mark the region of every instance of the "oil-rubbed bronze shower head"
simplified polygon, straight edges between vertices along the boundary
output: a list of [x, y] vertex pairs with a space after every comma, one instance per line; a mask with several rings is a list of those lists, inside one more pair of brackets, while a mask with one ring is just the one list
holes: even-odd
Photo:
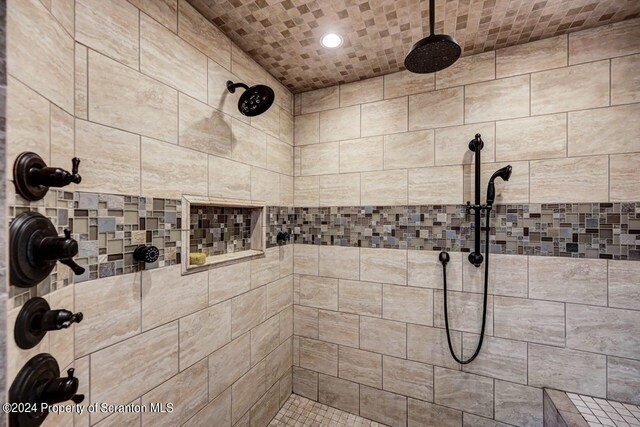
[[250, 87], [243, 83], [234, 83], [231, 81], [227, 81], [227, 88], [230, 93], [235, 93], [236, 88], [240, 87], [245, 89], [245, 91], [241, 96], [238, 103], [238, 109], [243, 115], [251, 117], [259, 115], [267, 111], [273, 103], [275, 99], [275, 93], [271, 88], [265, 85], [257, 85]]

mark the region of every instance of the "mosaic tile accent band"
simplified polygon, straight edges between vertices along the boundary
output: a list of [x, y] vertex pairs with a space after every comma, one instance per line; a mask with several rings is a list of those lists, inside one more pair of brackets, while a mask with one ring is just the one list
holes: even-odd
[[[269, 209], [269, 234], [266, 238], [269, 246], [275, 245], [275, 236], [279, 230], [286, 229], [292, 235], [291, 243], [361, 247], [427, 250], [443, 250], [469, 252], [474, 244], [473, 214], [467, 214], [465, 205], [425, 205], [421, 206], [369, 206], [294, 208], [274, 207]], [[640, 202], [623, 203], [529, 204], [495, 205], [491, 215], [490, 253], [626, 260], [640, 260]]]
[[251, 226], [252, 208], [224, 207], [191, 205], [190, 212], [190, 252], [202, 252], [209, 256], [238, 252], [250, 249], [251, 245]]

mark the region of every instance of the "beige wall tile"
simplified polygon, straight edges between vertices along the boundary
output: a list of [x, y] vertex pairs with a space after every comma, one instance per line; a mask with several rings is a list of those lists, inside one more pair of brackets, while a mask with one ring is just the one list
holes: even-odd
[[272, 136], [276, 138], [280, 137], [280, 126], [279, 128], [280, 112], [281, 108], [276, 104], [273, 104], [268, 110], [261, 114], [257, 116], [251, 117], [250, 121], [251, 125]]
[[[206, 273], [198, 273], [185, 276], [181, 276], [181, 267], [178, 265], [161, 269], [144, 271], [141, 278], [142, 290], [142, 330], [148, 330], [157, 326], [204, 308], [208, 305], [208, 286]], [[165, 301], [172, 301], [172, 304], [166, 304]]]
[[365, 172], [361, 173], [361, 204], [370, 206], [379, 205], [394, 205], [405, 204], [407, 201], [407, 170], [392, 170], [388, 171]]
[[232, 419], [235, 424], [266, 391], [265, 380], [265, 362], [263, 361], [256, 365], [233, 384], [232, 389]]
[[318, 339], [319, 329], [319, 309], [308, 307], [298, 305], [294, 305], [294, 334], [297, 335], [310, 338]]
[[[529, 298], [607, 306], [607, 264], [605, 260], [552, 258], [529, 257]], [[561, 283], [561, 288], [557, 285]]]
[[[49, 335], [49, 352], [58, 362], [61, 368], [71, 365], [74, 361], [74, 334], [77, 324], [63, 330], [57, 331], [57, 333]], [[52, 309], [64, 308], [76, 312], [80, 310], [75, 309], [74, 296], [74, 286], [67, 286], [50, 293], [46, 297]]]
[[175, 33], [177, 32], [178, 10], [178, 0], [130, 0], [131, 3], [160, 23]]
[[208, 192], [210, 197], [216, 197], [251, 200], [251, 166], [214, 156], [208, 156], [208, 177], [209, 181]]
[[280, 196], [279, 192], [280, 188], [279, 183], [279, 174], [257, 167], [251, 166], [251, 199], [264, 202], [269, 205], [273, 206], [278, 204], [280, 200]]
[[358, 139], [341, 141], [340, 146], [339, 160], [341, 173], [348, 172], [370, 171], [383, 169], [383, 136], [375, 136], [377, 137], [362, 138]]
[[139, 67], [139, 13], [136, 7], [124, 0], [112, 1], [107, 2], [98, 0], [77, 0], [76, 5], [76, 31], [75, 36], [77, 41], [124, 64], [136, 69]]
[[[448, 291], [447, 297], [448, 299], [449, 324], [451, 329], [465, 332], [478, 333], [482, 321], [483, 307], [483, 295], [463, 292], [454, 292]], [[444, 328], [444, 292], [437, 289], [434, 293], [434, 326]], [[486, 335], [493, 335], [493, 297], [489, 295], [487, 301], [486, 324]]]
[[160, 83], [93, 51], [89, 51], [89, 98], [88, 117], [92, 121], [174, 143], [177, 143], [177, 95], [176, 91]]
[[592, 108], [603, 107], [609, 105], [609, 61], [601, 61], [581, 65], [571, 66], [564, 68], [531, 74], [531, 114], [535, 115]]
[[588, 30], [575, 33], [569, 35], [569, 64], [575, 64], [631, 54], [640, 52], [640, 21], [636, 19], [594, 28]]
[[282, 343], [272, 352], [265, 358], [266, 380], [267, 387], [269, 387], [277, 382], [280, 378], [291, 370], [292, 362], [292, 343], [291, 339], [288, 339]]
[[382, 356], [379, 354], [348, 347], [339, 346], [339, 377], [362, 384], [380, 388], [382, 387]]
[[301, 94], [301, 109], [300, 113], [304, 114], [338, 108], [339, 106], [339, 86], [333, 86], [331, 87], [325, 88], [307, 92]]
[[640, 171], [637, 166], [640, 159], [640, 154], [628, 154], [624, 155], [614, 155], [610, 156], [610, 199], [612, 202], [634, 200], [640, 195], [640, 190], [637, 184], [640, 177]]
[[566, 35], [554, 37], [496, 50], [496, 77], [499, 78], [521, 74], [529, 73], [567, 66], [568, 48], [568, 39]]
[[433, 290], [431, 289], [402, 286], [388, 285], [383, 285], [383, 318], [388, 319], [431, 326], [433, 325]]
[[297, 367], [293, 367], [293, 393], [298, 394], [313, 400], [318, 400], [318, 373], [313, 371], [308, 370]]
[[495, 419], [515, 425], [543, 425], [543, 391], [540, 389], [511, 383], [502, 381], [495, 381]]
[[611, 60], [611, 104], [614, 105], [631, 103], [640, 101], [640, 75], [637, 71], [640, 67], [640, 54], [619, 58], [615, 58]]
[[209, 396], [213, 398], [223, 392], [250, 369], [250, 334], [247, 333], [236, 339], [209, 356]]
[[[640, 117], [640, 104], [627, 105], [568, 113], [568, 156], [627, 153], [640, 151], [640, 123], [636, 120], [629, 120], [630, 117]], [[596, 140], [593, 135], [599, 135]]]
[[528, 344], [528, 382], [530, 386], [539, 387], [546, 387], [598, 397], [606, 397], [606, 356], [567, 349], [551, 347], [534, 344]]
[[442, 406], [409, 398], [408, 403], [408, 418], [410, 426], [462, 427], [462, 412]]
[[463, 170], [462, 166], [444, 166], [409, 170], [408, 179], [408, 204], [461, 204], [463, 201]]
[[280, 206], [287, 206], [292, 207], [294, 204], [294, 189], [293, 187], [294, 179], [292, 176], [284, 175], [280, 175]]
[[635, 329], [640, 321], [640, 311], [632, 310], [625, 310], [570, 304], [566, 305], [566, 319], [567, 347], [591, 352], [640, 360], [640, 336], [629, 332]]
[[391, 284], [406, 285], [407, 281], [407, 252], [402, 250], [373, 248], [361, 248], [360, 253], [360, 277], [362, 281], [382, 282]]
[[208, 368], [206, 359], [184, 371], [142, 396], [142, 404], [147, 405], [160, 402], [170, 402], [174, 405], [173, 409], [170, 413], [154, 412], [142, 412], [142, 425], [147, 426], [170, 425], [179, 425], [185, 422], [195, 413], [205, 406], [208, 402], [208, 387], [207, 382]]
[[294, 202], [295, 206], [319, 206], [319, 176], [296, 176], [294, 183]]
[[[98, 427], [114, 427], [127, 426], [136, 427], [140, 425], [141, 421], [141, 413], [130, 413], [125, 412], [121, 413], [117, 413], [110, 416], [95, 425]], [[141, 404], [141, 399], [137, 399], [132, 402], [136, 404]]]
[[304, 368], [313, 370], [317, 372], [323, 373], [336, 377], [338, 374], [338, 346], [334, 344], [328, 343], [307, 338], [300, 338], [300, 366]]
[[[75, 326], [75, 356], [79, 357], [130, 337], [139, 333], [141, 328], [140, 289], [140, 274], [128, 274], [74, 284], [75, 296], [75, 309], [83, 313], [84, 317], [83, 321]], [[100, 331], [109, 330], [108, 335]]]
[[201, 427], [206, 426], [209, 421], [215, 419], [223, 427], [231, 427], [231, 389], [229, 389], [213, 400], [184, 424], [185, 427]]
[[70, 35], [73, 35], [75, 31], [75, 2], [71, 0], [56, 0], [51, 3], [51, 13], [60, 23]]
[[75, 155], [81, 159], [82, 191], [88, 191], [103, 192], [121, 194], [140, 194], [140, 136], [81, 120], [75, 120], [75, 127], [76, 140], [75, 149]]
[[[438, 289], [443, 289], [443, 281], [442, 266], [438, 259], [439, 255], [438, 251], [408, 250], [408, 285], [411, 286]], [[448, 290], [462, 291], [463, 267], [464, 262], [466, 266], [466, 256], [459, 252], [450, 252], [450, 260], [447, 266], [447, 280]]]
[[[181, 0], [179, 6], [178, 28], [177, 29], [178, 35], [210, 58], [227, 69], [231, 68], [231, 41], [217, 28], [187, 2]], [[173, 24], [175, 28], [175, 20]]]
[[382, 354], [406, 358], [406, 332], [407, 326], [405, 323], [362, 316], [360, 319], [360, 348], [376, 352]]
[[[512, 166], [512, 174], [508, 182], [506, 182], [500, 179], [496, 179], [495, 184], [496, 193], [495, 198], [495, 204], [522, 203], [529, 203], [529, 189], [530, 185], [529, 162], [525, 161], [519, 162], [507, 162], [488, 164], [483, 166], [481, 173], [481, 188], [486, 188], [491, 175], [497, 170], [508, 165]], [[474, 166], [468, 165], [464, 165], [464, 200], [474, 200], [474, 184], [475, 180], [474, 173]], [[486, 199], [486, 192], [481, 190], [481, 201], [484, 203]]]
[[290, 275], [281, 279], [268, 284], [267, 287], [267, 317], [269, 317], [279, 313], [286, 308], [291, 306], [293, 303], [293, 276]]
[[407, 131], [408, 121], [408, 101], [406, 97], [392, 99], [365, 104], [361, 106], [362, 111], [361, 132], [362, 136], [371, 136], [398, 133]]
[[384, 389], [395, 393], [428, 401], [433, 401], [433, 366], [392, 357], [384, 356], [383, 371]]
[[435, 90], [435, 74], [416, 74], [405, 70], [400, 72], [384, 75], [384, 93], [385, 99], [395, 98], [401, 96], [405, 96], [423, 92]]
[[88, 49], [84, 46], [76, 42], [75, 47], [75, 71], [74, 75], [75, 85], [75, 117], [83, 119], [87, 119], [88, 109], [88, 57]]
[[496, 65], [496, 55], [495, 51], [491, 51], [470, 56], [462, 57], [451, 66], [443, 70], [436, 73], [436, 88], [439, 89], [475, 83], [483, 81], [495, 79]]
[[51, 154], [50, 159], [52, 165], [68, 165], [69, 159], [74, 157], [74, 117], [52, 103], [50, 109], [50, 138]]
[[[524, 256], [519, 256], [496, 254], [491, 254], [490, 258], [492, 262], [489, 265], [489, 293], [495, 295], [500, 295], [526, 298], [528, 295], [528, 259]], [[484, 286], [484, 267], [478, 268], [465, 260], [463, 271], [463, 283], [465, 292], [483, 292]]]
[[360, 109], [360, 104], [355, 106], [340, 108], [321, 112], [319, 116], [319, 138], [320, 142], [326, 142], [357, 138], [361, 136], [360, 129], [361, 116]]
[[383, 99], [383, 76], [377, 77], [340, 85], [339, 89], [340, 107], [344, 107], [353, 105], [366, 103]]
[[323, 310], [319, 310], [319, 338], [320, 340], [346, 346], [359, 347], [359, 316], [352, 314], [341, 313]]
[[470, 374], [443, 368], [435, 367], [434, 375], [435, 387], [435, 403], [440, 404], [467, 412], [491, 418], [493, 417], [493, 400], [494, 390], [493, 379], [477, 375]]
[[239, 263], [208, 270], [209, 301], [209, 305], [213, 305], [241, 294], [250, 290], [251, 286], [251, 273], [250, 264], [244, 263]]
[[412, 168], [430, 166], [434, 164], [434, 130], [427, 130], [425, 131], [406, 132], [404, 133], [384, 136], [384, 169], [391, 169]]
[[267, 73], [266, 79], [267, 83], [274, 91], [276, 97], [275, 101], [286, 113], [290, 115], [294, 115], [293, 106], [294, 95], [281, 83], [274, 77], [271, 74]]
[[267, 390], [267, 391], [256, 403], [251, 409], [250, 414], [251, 425], [258, 427], [261, 426], [267, 426], [271, 420], [275, 417], [279, 409], [279, 385], [276, 385]]
[[387, 392], [364, 386], [360, 388], [360, 416], [383, 423], [390, 426], [397, 427], [405, 426], [407, 421], [407, 409], [406, 397]]
[[296, 116], [294, 124], [294, 142], [296, 146], [301, 145], [307, 145], [314, 144], [319, 142], [319, 118], [320, 116], [318, 112]]
[[[207, 182], [207, 158], [200, 153], [192, 150], [148, 138], [142, 136], [141, 143], [141, 194], [147, 196], [180, 198], [183, 194], [200, 195], [206, 194]], [[167, 176], [171, 176], [171, 180], [167, 180]]]
[[319, 177], [319, 206], [349, 206], [360, 205], [360, 201], [361, 177], [359, 173], [350, 173], [346, 174], [323, 175]]
[[609, 176], [608, 156], [595, 156], [591, 157], [530, 161], [530, 179], [531, 183], [530, 198], [531, 203], [568, 202], [606, 202], [609, 198], [608, 180]]
[[338, 279], [309, 276], [300, 276], [300, 304], [312, 307], [321, 308], [331, 310], [337, 310], [338, 306]]
[[208, 104], [222, 112], [250, 124], [250, 118], [242, 115], [239, 111], [238, 106], [239, 95], [238, 92], [234, 94], [229, 93], [225, 83], [229, 80], [236, 81], [241, 79], [225, 68], [209, 58], [207, 62], [208, 72]]
[[251, 330], [251, 363], [254, 365], [266, 357], [270, 353], [278, 347], [279, 343], [279, 316], [276, 315], [268, 319]]
[[280, 108], [279, 121], [279, 139], [285, 142], [290, 145], [294, 145], [294, 117], [288, 112], [284, 108]]
[[[519, 341], [515, 341], [487, 336], [484, 339], [481, 351], [474, 362], [463, 366], [464, 371], [481, 375], [492, 378], [501, 379], [522, 384], [527, 384], [527, 343]], [[463, 336], [463, 356], [466, 360], [476, 352], [479, 335], [465, 333]]]
[[334, 143], [320, 144], [301, 147], [301, 175], [313, 175], [337, 173], [339, 172], [339, 142], [332, 142]]
[[11, 4], [7, 11], [7, 71], [13, 76], [68, 112], [73, 112], [74, 98], [74, 44], [73, 39], [43, 6], [35, 1], [19, 1]]
[[352, 247], [332, 246], [319, 246], [319, 275], [321, 276], [357, 280], [359, 279], [359, 248]]
[[458, 87], [449, 89], [441, 90], [414, 95], [409, 95], [409, 130], [416, 130], [459, 125], [464, 123], [464, 88]]
[[496, 159], [500, 161], [515, 160], [526, 160], [565, 157], [567, 153], [567, 114], [558, 114], [502, 121], [496, 122]]
[[495, 297], [494, 310], [495, 336], [558, 346], [565, 346], [565, 311], [564, 304], [556, 302], [550, 302], [519, 298]]
[[638, 361], [611, 357], [607, 357], [607, 398], [629, 403], [640, 404], [640, 396], [633, 390], [637, 390], [640, 386], [640, 362]]
[[186, 95], [179, 93], [179, 128], [178, 140], [180, 145], [207, 153], [230, 158], [232, 146], [231, 142], [232, 126], [231, 118], [220, 112]]
[[297, 274], [301, 274], [318, 275], [318, 246], [314, 245], [296, 244], [294, 247], [294, 272]]
[[[289, 339], [293, 334], [293, 305], [291, 305], [279, 312], [280, 331], [279, 338], [281, 343], [282, 342]], [[290, 350], [291, 352], [291, 343], [289, 343]]]
[[[144, 333], [94, 353], [91, 355], [90, 386], [91, 402], [107, 402], [113, 404], [126, 404], [162, 383], [178, 372], [178, 322], [174, 322]], [[104, 418], [106, 414], [99, 411], [91, 415], [92, 423]]]
[[495, 161], [494, 155], [495, 147], [495, 136], [496, 132], [494, 123], [483, 123], [479, 124], [467, 125], [444, 128], [435, 130], [435, 164], [439, 166], [444, 165], [451, 165], [470, 164], [474, 162], [474, 152], [469, 149], [468, 141], [473, 140], [476, 134], [480, 134], [484, 144], [481, 156], [481, 161], [487, 163]]
[[285, 276], [292, 275], [294, 271], [294, 246], [292, 243], [278, 249], [279, 256], [280, 270], [280, 277], [284, 278]]
[[610, 307], [633, 309], [640, 309], [640, 264], [631, 262], [609, 260], [608, 263], [608, 303]]
[[232, 58], [231, 71], [243, 81], [250, 86], [257, 84], [266, 84], [266, 71], [246, 53], [242, 50], [233, 42], [231, 46], [232, 50]]
[[225, 301], [225, 302], [212, 306], [180, 319], [179, 321], [180, 333], [180, 369], [182, 370], [217, 350], [231, 341], [231, 301]]
[[180, 38], [155, 21], [143, 14], [140, 18], [140, 71], [203, 102], [207, 102], [207, 60], [205, 56], [191, 45]]
[[326, 405], [354, 414], [359, 413], [359, 386], [355, 383], [325, 375], [320, 373], [318, 384], [318, 401]]
[[524, 75], [465, 86], [464, 96], [465, 108], [465, 121], [468, 123], [507, 119], [528, 116], [530, 111], [529, 107], [530, 97], [530, 79], [528, 75]]
[[261, 287], [236, 297], [232, 301], [232, 338], [236, 338], [264, 321], [266, 317], [266, 291], [265, 287]]
[[382, 285], [378, 283], [353, 281], [347, 280], [339, 280], [339, 311], [379, 317], [382, 315]]
[[[407, 353], [408, 359], [443, 367], [460, 370], [460, 365], [451, 357], [445, 330], [440, 328], [436, 328], [407, 324]], [[450, 336], [452, 341], [452, 345], [457, 355], [462, 355], [462, 333], [455, 331], [450, 331]]]

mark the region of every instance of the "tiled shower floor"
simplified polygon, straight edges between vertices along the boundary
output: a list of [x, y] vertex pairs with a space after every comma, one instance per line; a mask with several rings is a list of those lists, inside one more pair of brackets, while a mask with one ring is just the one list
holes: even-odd
[[272, 427], [297, 426], [312, 427], [353, 427], [384, 427], [385, 425], [322, 404], [294, 394], [292, 394], [268, 426]]
[[640, 406], [627, 404], [570, 393], [566, 393], [579, 411], [591, 427], [609, 426], [622, 427], [640, 426]]

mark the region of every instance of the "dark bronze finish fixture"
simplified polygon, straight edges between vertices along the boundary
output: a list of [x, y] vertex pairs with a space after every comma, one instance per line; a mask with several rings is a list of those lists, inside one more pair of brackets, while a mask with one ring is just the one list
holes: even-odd
[[19, 313], [16, 320], [14, 330], [14, 335], [16, 343], [21, 349], [30, 349], [37, 345], [44, 337], [48, 331], [53, 331], [68, 328], [71, 324], [81, 322], [84, 315], [80, 312], [74, 314], [70, 311], [63, 309], [52, 310], [45, 299], [38, 297], [33, 297], [24, 304]]
[[257, 85], [250, 87], [243, 83], [234, 83], [231, 81], [227, 81], [226, 85], [227, 89], [230, 93], [235, 93], [236, 88], [240, 87], [245, 89], [245, 91], [241, 96], [238, 103], [238, 109], [243, 115], [251, 117], [259, 115], [267, 111], [273, 103], [275, 99], [275, 93], [271, 88], [265, 85]]
[[143, 245], [138, 247], [134, 251], [133, 256], [136, 261], [148, 263], [152, 263], [156, 262], [159, 258], [159, 249], [156, 247], [151, 245], [147, 246], [148, 245]]
[[37, 285], [49, 275], [58, 261], [68, 266], [77, 275], [83, 274], [86, 270], [71, 259], [78, 253], [78, 243], [72, 238], [69, 229], [65, 230], [65, 236], [61, 238], [49, 219], [36, 212], [29, 211], [21, 214], [12, 221], [10, 227], [10, 283], [16, 286], [26, 288]]
[[278, 245], [283, 245], [290, 241], [290, 234], [287, 232], [279, 231], [276, 237], [276, 241]]
[[13, 176], [16, 189], [21, 196], [30, 201], [36, 201], [42, 199], [46, 194], [50, 187], [63, 187], [73, 183], [79, 184], [81, 181], [81, 177], [78, 172], [80, 158], [72, 158], [72, 171], [71, 173], [61, 168], [55, 167], [48, 167], [42, 158], [34, 152], [23, 152], [17, 158], [14, 164]]
[[84, 399], [84, 395], [77, 393], [79, 382], [74, 375], [74, 369], [69, 369], [66, 377], [60, 378], [60, 371], [57, 361], [49, 353], [41, 353], [30, 359], [18, 373], [9, 390], [9, 402], [26, 404], [34, 409], [31, 411], [11, 412], [9, 416], [9, 427], [36, 427], [42, 425], [48, 414], [48, 409], [42, 408], [42, 404], [52, 405], [70, 400], [76, 404], [81, 403]]
[[474, 210], [475, 230], [475, 242], [474, 251], [470, 253], [468, 259], [474, 266], [479, 267], [483, 261], [483, 256], [480, 252], [481, 211], [486, 209], [487, 206], [481, 204], [480, 196], [481, 174], [481, 151], [484, 146], [484, 144], [481, 138], [481, 134], [476, 134], [474, 139], [469, 142], [469, 149], [475, 153], [475, 203], [473, 206], [468, 200], [466, 209], [468, 215], [472, 209]]

